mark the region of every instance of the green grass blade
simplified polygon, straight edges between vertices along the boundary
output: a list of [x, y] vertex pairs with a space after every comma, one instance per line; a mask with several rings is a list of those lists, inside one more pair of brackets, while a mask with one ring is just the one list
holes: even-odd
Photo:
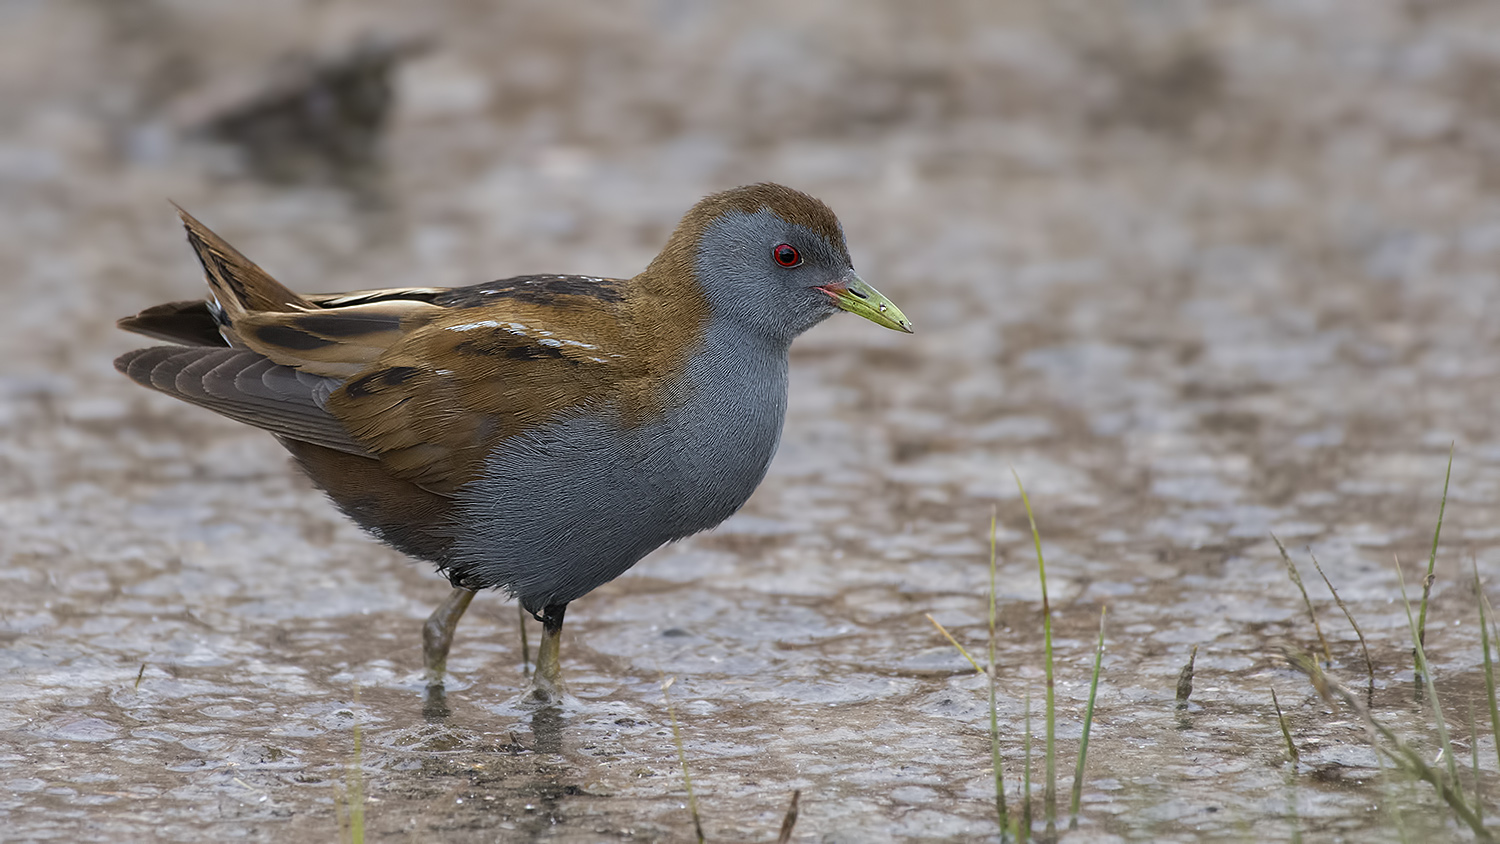
[[1107, 607], [1101, 607], [1100, 626], [1091, 678], [1089, 694], [1087, 701], [1071, 793], [1069, 829], [1077, 829], [1081, 800], [1081, 794], [1099, 678], [1101, 673]]
[[1271, 687], [1270, 691], [1279, 726], [1288, 750], [1288, 758], [1292, 764], [1287, 773], [1288, 792], [1287, 797], [1287, 813], [1292, 827], [1291, 840], [1292, 844], [1301, 844], [1302, 840], [1300, 819], [1298, 811], [1296, 786], [1297, 782], [1296, 777], [1300, 759], [1300, 755], [1291, 737], [1288, 721], [1280, 706], [1275, 689]]
[[1400, 580], [1401, 592], [1415, 650], [1416, 660], [1416, 669], [1422, 679], [1433, 710], [1433, 715], [1448, 773], [1450, 783], [1456, 789], [1459, 783], [1455, 759], [1440, 701], [1436, 694], [1434, 685], [1425, 656], [1425, 650], [1419, 634], [1419, 628], [1416, 620], [1412, 615], [1410, 603], [1398, 560], [1396, 567]]
[[1055, 708], [1055, 678], [1051, 614], [1046, 581], [1045, 564], [1039, 533], [1029, 499], [1018, 473], [1012, 467], [1012, 473], [1016, 481], [1027, 515], [1036, 552], [1042, 599], [1045, 666], [1045, 705], [1046, 717], [1044, 807], [1044, 814], [1049, 829], [1055, 828], [1056, 816]]
[[1023, 843], [1029, 841], [1032, 827], [1031, 789], [1032, 781], [1032, 745], [1031, 712], [1031, 695], [1029, 687], [1025, 695], [1024, 736], [1025, 755], [1024, 759], [1020, 827], [1018, 831], [1018, 841]]
[[1321, 567], [1316, 557], [1309, 547], [1308, 551], [1316, 570], [1333, 596], [1336, 604], [1343, 613], [1355, 632], [1361, 648], [1367, 669], [1367, 676], [1370, 682], [1374, 682], [1374, 671], [1373, 662], [1368, 650], [1366, 640], [1351, 612], [1342, 600], [1333, 584]]
[[1300, 754], [1290, 734], [1288, 721], [1281, 708], [1274, 687], [1270, 690], [1279, 725], [1287, 747], [1289, 759], [1295, 768], [1300, 761]]
[[935, 619], [930, 612], [924, 615], [936, 628], [959, 652], [971, 665], [977, 673], [984, 674], [985, 670], [952, 635], [948, 630]]
[[1471, 735], [1471, 759], [1474, 793], [1474, 807], [1476, 815], [1482, 824], [1483, 818], [1483, 809], [1482, 786], [1479, 756], [1477, 724], [1472, 703], [1469, 708], [1469, 723]]
[[365, 806], [366, 802], [362, 758], [362, 731], [358, 708], [359, 700], [359, 688], [357, 684], [353, 687], [353, 705], [350, 710], [353, 718], [352, 730], [353, 758], [345, 767], [345, 779], [343, 791], [338, 797], [336, 808], [340, 830], [340, 841], [345, 840], [345, 831], [351, 844], [363, 844], [365, 836]]
[[1479, 607], [1481, 640], [1483, 651], [1485, 682], [1490, 719], [1491, 730], [1494, 738], [1497, 758], [1497, 768], [1500, 768], [1500, 705], [1497, 701], [1496, 683], [1491, 652], [1491, 625], [1492, 611], [1479, 579], [1476, 560], [1474, 564], [1474, 589]]
[[988, 655], [989, 661], [988, 684], [991, 750], [997, 815], [999, 827], [1003, 838], [1009, 826], [1008, 809], [1004, 795], [1003, 772], [996, 701], [998, 669], [996, 659], [997, 595], [996, 585], [997, 563], [997, 508], [992, 507], [989, 567], [989, 612], [988, 616], [989, 630]]
[[777, 844], [789, 844], [799, 814], [800, 790], [794, 790], [788, 810], [784, 817], [777, 840]]
[[1275, 535], [1270, 535], [1279, 551], [1290, 579], [1299, 590], [1324, 653], [1325, 665], [1332, 665], [1331, 653], [1327, 642], [1322, 631], [1312, 604], [1296, 566], [1290, 558], [1284, 546]]
[[1397, 792], [1397, 784], [1394, 774], [1400, 771], [1399, 765], [1393, 770], [1387, 770], [1381, 754], [1377, 752], [1375, 758], [1378, 778], [1387, 797], [1383, 802], [1396, 830], [1400, 844], [1411, 844], [1410, 837], [1404, 821], [1404, 815], [1400, 809], [1401, 801]]
[[704, 844], [705, 838], [686, 759], [684, 744], [675, 715], [675, 710], [668, 694], [669, 687], [675, 682], [674, 678], [663, 678], [661, 688], [668, 712], [674, 741], [678, 755], [688, 799], [688, 805], [694, 828], [697, 844]]
[[1430, 590], [1435, 578], [1435, 564], [1442, 524], [1445, 511], [1454, 452], [1454, 445], [1450, 442], [1450, 450], [1438, 518], [1434, 533], [1424, 585], [1419, 617], [1417, 623], [1417, 633], [1419, 644], [1425, 641], [1425, 625], [1427, 617]]
[[362, 765], [362, 732], [360, 723], [357, 718], [353, 726], [354, 761], [349, 769], [348, 782], [350, 797], [349, 812], [352, 844], [363, 844], [365, 836], [365, 800]]

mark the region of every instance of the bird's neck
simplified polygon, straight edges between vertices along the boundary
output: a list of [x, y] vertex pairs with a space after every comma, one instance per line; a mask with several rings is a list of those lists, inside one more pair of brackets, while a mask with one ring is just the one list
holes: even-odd
[[784, 411], [787, 382], [789, 343], [782, 339], [751, 331], [728, 317], [716, 314], [707, 325], [698, 351], [691, 356], [684, 372], [685, 380], [733, 403], [745, 402], [773, 409], [778, 420]]
[[668, 406], [660, 436], [671, 441], [671, 447], [657, 453], [663, 464], [655, 468], [659, 476], [675, 479], [676, 496], [675, 532], [682, 536], [717, 524], [740, 507], [763, 478], [779, 444], [787, 397], [788, 350], [786, 344], [767, 343], [730, 325], [716, 325], [711, 321], [699, 347], [690, 357], [687, 366], [668, 388]]

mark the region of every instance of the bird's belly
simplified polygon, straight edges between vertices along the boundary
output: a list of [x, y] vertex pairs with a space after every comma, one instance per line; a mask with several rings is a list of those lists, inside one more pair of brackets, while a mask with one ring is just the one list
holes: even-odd
[[662, 544], [714, 526], [738, 510], [763, 477], [779, 441], [782, 404], [767, 408], [769, 413], [737, 416], [710, 403], [688, 403], [662, 418], [634, 428], [624, 428], [618, 413], [604, 412], [569, 417], [510, 440], [487, 460], [482, 476], [459, 493], [454, 554], [448, 573], [455, 583], [473, 588], [503, 587], [517, 595], [530, 611], [572, 600], [619, 575]]

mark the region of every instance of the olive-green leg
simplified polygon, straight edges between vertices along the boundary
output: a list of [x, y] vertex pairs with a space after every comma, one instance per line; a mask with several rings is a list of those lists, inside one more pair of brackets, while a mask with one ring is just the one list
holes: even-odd
[[426, 665], [428, 686], [442, 686], [446, 672], [446, 662], [452, 642], [455, 628], [475, 595], [475, 591], [456, 586], [423, 625], [424, 659]]
[[543, 634], [539, 645], [536, 665], [532, 680], [532, 686], [523, 699], [525, 703], [538, 706], [554, 706], [562, 702], [565, 690], [561, 677], [560, 654], [560, 640], [566, 604], [546, 606], [540, 617], [543, 625]]

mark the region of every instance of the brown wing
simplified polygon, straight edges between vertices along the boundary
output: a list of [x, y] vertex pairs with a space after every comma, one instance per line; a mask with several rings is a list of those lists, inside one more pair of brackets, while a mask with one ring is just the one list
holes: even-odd
[[[611, 392], [639, 374], [642, 361], [629, 348], [636, 340], [622, 332], [614, 281], [547, 276], [553, 289], [543, 296], [510, 280], [454, 290], [410, 288], [305, 296], [311, 310], [239, 313], [230, 333], [240, 350], [213, 358], [181, 353], [212, 350], [159, 347], [126, 355], [116, 365], [138, 382], [279, 435], [380, 459], [396, 477], [446, 493], [471, 480], [494, 443], [576, 407], [610, 400]], [[120, 327], [174, 342], [224, 346], [212, 309], [206, 302], [161, 305], [120, 321]], [[253, 360], [263, 360], [273, 374], [297, 373], [333, 383], [316, 402], [308, 401], [291, 414], [282, 395], [269, 403], [263, 395], [231, 396], [237, 380], [224, 377], [228, 360], [248, 368]], [[556, 293], [560, 281], [577, 281], [571, 293]], [[215, 372], [212, 393], [197, 380]]]
[[347, 382], [330, 396], [327, 407], [359, 442], [378, 455], [393, 474], [439, 492], [451, 492], [475, 477], [497, 442], [576, 409], [612, 402], [626, 383], [641, 376], [638, 357], [632, 353], [636, 338], [625, 329], [613, 298], [583, 294], [551, 296], [544, 304], [501, 295], [467, 307], [446, 308], [390, 346], [370, 368]]
[[[446, 495], [474, 478], [498, 442], [578, 408], [614, 402], [622, 392], [645, 394], [640, 385], [662, 367], [643, 345], [660, 345], [627, 330], [638, 315], [624, 315], [626, 281], [572, 276], [525, 276], [457, 289], [407, 288], [302, 296], [281, 285], [201, 223], [183, 211], [190, 242], [202, 262], [213, 296], [206, 304], [170, 303], [121, 321], [120, 327], [191, 346], [140, 350], [120, 358], [116, 366], [139, 382], [286, 438], [361, 457], [375, 457], [391, 477]], [[683, 343], [692, 331], [670, 333]], [[331, 458], [311, 462], [336, 466]]]

